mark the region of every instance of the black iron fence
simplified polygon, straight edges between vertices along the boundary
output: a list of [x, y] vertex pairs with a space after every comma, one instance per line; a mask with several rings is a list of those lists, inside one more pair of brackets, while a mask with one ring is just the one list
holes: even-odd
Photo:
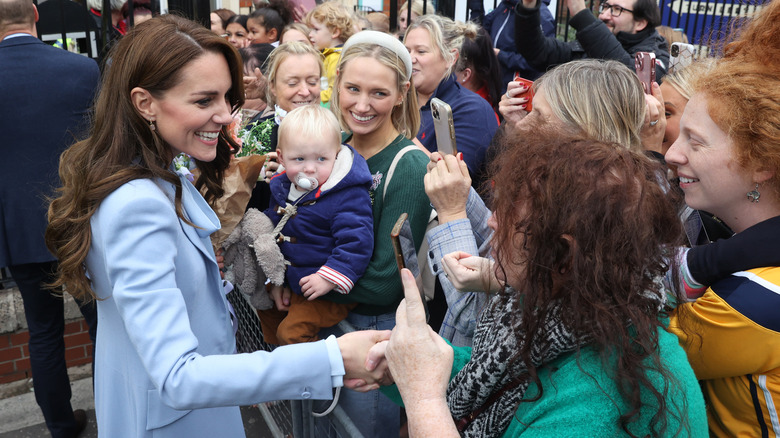
[[662, 0], [660, 6], [662, 17], [662, 24], [678, 29], [683, 29], [691, 43], [701, 45], [708, 45], [712, 42], [716, 42], [728, 37], [732, 27], [762, 8], [770, 0], [759, 0], [739, 1], [735, 0], [709, 1], [672, 0], [665, 4]]
[[[708, 46], [727, 37], [734, 25], [762, 8], [770, 0], [660, 0], [659, 5], [663, 25], [679, 30], [687, 35], [689, 41], [694, 44]], [[110, 33], [110, 14], [104, 14], [99, 20], [91, 16], [86, 1], [58, 0], [36, 0], [41, 18], [38, 26], [41, 39], [95, 58], [100, 58], [102, 48], [107, 47]], [[186, 16], [207, 26], [209, 22], [210, 0], [168, 0], [168, 11]], [[423, 0], [424, 13], [437, 13], [451, 17], [475, 17], [474, 5], [483, 4], [477, 0], [466, 1], [464, 5], [468, 10], [456, 15], [455, 0]], [[556, 16], [558, 38], [567, 41], [574, 37], [574, 31], [569, 24], [569, 14], [564, 0], [558, 0], [552, 15]], [[398, 9], [404, 1], [390, 0], [387, 4], [391, 27], [395, 31], [398, 16]], [[587, 6], [596, 14], [601, 0], [587, 0]], [[128, 24], [132, 27], [133, 1], [128, 3]], [[104, 10], [110, 10], [110, 0], [103, 0]], [[493, 0], [493, 8], [497, 7], [500, 0]], [[153, 0], [153, 6], [158, 11], [157, 1]]]

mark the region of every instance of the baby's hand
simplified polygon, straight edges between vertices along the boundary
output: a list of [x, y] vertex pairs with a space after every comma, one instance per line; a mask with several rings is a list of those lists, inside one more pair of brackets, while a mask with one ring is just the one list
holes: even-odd
[[269, 293], [276, 306], [277, 309], [281, 311], [289, 311], [290, 299], [291, 293], [290, 289], [282, 286], [271, 285]]
[[337, 286], [325, 279], [316, 273], [315, 273], [301, 279], [299, 283], [303, 294], [309, 300], [313, 300], [326, 294]]

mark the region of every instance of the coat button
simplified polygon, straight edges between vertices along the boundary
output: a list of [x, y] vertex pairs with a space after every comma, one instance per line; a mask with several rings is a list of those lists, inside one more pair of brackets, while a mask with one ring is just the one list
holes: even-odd
[[311, 392], [307, 389], [307, 386], [301, 394], [302, 398], [305, 399], [310, 399], [312, 396]]

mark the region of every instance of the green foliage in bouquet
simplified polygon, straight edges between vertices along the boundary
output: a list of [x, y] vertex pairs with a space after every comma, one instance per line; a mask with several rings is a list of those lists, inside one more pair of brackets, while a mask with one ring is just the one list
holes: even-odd
[[251, 155], [263, 155], [274, 150], [271, 144], [271, 135], [275, 122], [273, 118], [269, 118], [260, 122], [248, 125], [239, 132], [239, 136], [242, 141], [242, 147], [239, 153], [236, 154], [237, 158]]

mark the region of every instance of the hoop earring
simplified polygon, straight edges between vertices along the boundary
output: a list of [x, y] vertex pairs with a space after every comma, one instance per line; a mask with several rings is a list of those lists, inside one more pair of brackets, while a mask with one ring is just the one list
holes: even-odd
[[759, 185], [760, 184], [756, 183], [755, 189], [751, 191], [747, 192], [747, 197], [750, 201], [751, 203], [755, 203], [759, 202], [760, 194], [758, 190]]
[[152, 131], [156, 131], [156, 128], [155, 121], [153, 118], [148, 120], [150, 130]]

